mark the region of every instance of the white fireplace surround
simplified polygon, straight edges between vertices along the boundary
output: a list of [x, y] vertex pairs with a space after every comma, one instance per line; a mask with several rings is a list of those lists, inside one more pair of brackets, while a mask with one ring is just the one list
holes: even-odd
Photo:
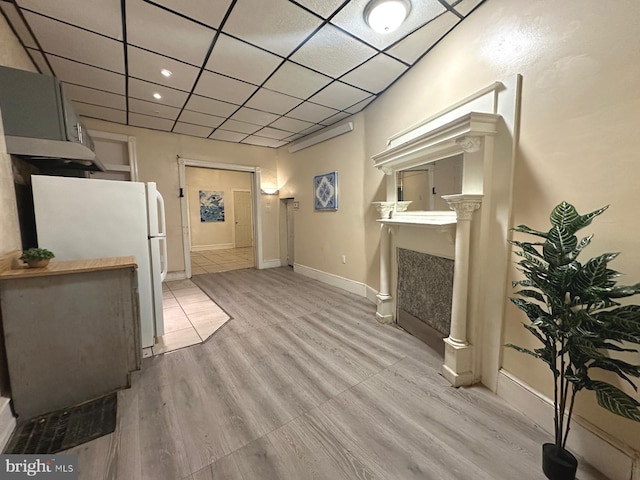
[[[495, 391], [498, 377], [508, 262], [507, 230], [510, 216], [513, 167], [516, 148], [519, 100], [521, 77], [515, 76], [503, 82], [497, 82], [466, 98], [447, 109], [391, 137], [385, 150], [373, 156], [374, 166], [386, 174], [386, 203], [374, 202], [380, 214], [380, 287], [377, 297], [377, 319], [386, 323], [395, 322], [397, 279], [396, 249], [400, 247], [455, 259], [450, 333], [445, 340], [445, 357], [442, 369], [443, 376], [454, 386], [469, 385], [481, 381]], [[451, 210], [446, 212], [402, 212], [395, 208], [397, 187], [396, 172], [455, 156], [463, 155], [461, 194], [443, 196]], [[483, 278], [483, 272], [491, 272], [489, 278]]]

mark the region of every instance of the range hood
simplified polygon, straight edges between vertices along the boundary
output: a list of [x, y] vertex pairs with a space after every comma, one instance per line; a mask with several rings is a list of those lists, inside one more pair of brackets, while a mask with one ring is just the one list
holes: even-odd
[[0, 66], [0, 112], [2, 116], [7, 150], [9, 154], [16, 155], [41, 168], [47, 168], [104, 171], [104, 167], [96, 156], [93, 141], [82, 125], [70, 102], [67, 98], [60, 82], [55, 77]]

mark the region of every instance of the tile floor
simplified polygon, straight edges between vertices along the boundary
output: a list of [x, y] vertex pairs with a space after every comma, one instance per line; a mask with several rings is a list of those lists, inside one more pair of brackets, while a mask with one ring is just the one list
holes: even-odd
[[143, 349], [143, 356], [147, 357], [168, 352], [203, 342], [228, 321], [229, 316], [190, 280], [181, 280], [163, 283], [163, 306], [165, 333], [153, 347]]
[[191, 259], [192, 275], [208, 273], [216, 273], [225, 271], [249, 268], [254, 267], [254, 254], [253, 247], [244, 247], [242, 248], [237, 248], [221, 250], [212, 250], [196, 252], [191, 252]]

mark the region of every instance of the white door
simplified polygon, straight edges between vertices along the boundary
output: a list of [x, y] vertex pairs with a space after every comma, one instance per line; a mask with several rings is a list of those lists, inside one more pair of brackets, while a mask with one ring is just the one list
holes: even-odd
[[235, 239], [235, 248], [245, 247], [249, 247], [253, 245], [252, 224], [251, 192], [247, 191], [233, 191], [234, 205]]
[[295, 261], [294, 254], [294, 199], [288, 199], [286, 205], [287, 236], [287, 263], [289, 266], [293, 266]]

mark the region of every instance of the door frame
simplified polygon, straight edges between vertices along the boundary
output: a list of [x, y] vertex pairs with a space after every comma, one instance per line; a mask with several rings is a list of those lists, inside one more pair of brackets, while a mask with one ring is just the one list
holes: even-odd
[[252, 220], [253, 226], [254, 246], [254, 264], [257, 269], [264, 269], [263, 252], [262, 223], [262, 217], [259, 199], [261, 180], [261, 171], [260, 167], [255, 167], [194, 160], [178, 157], [179, 182], [179, 186], [181, 193], [180, 201], [181, 205], [183, 247], [185, 267], [185, 274], [188, 279], [192, 277], [190, 254], [190, 235], [188, 221], [189, 214], [186, 193], [186, 167], [194, 167], [233, 171], [248, 172], [252, 174], [252, 186], [251, 191], [253, 215]]

